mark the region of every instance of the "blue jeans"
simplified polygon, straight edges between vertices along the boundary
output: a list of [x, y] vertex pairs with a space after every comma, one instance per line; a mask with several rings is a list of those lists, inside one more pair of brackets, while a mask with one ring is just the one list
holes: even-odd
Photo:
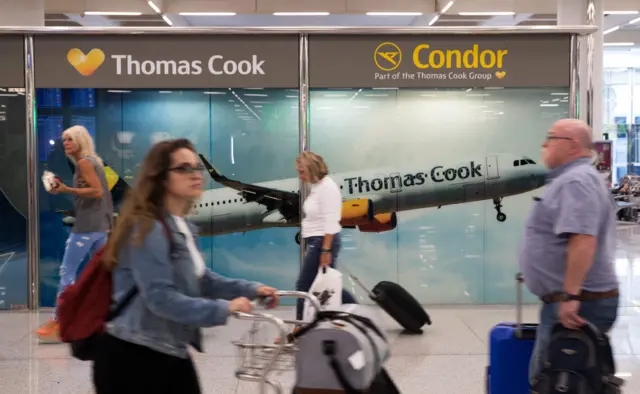
[[[553, 327], [558, 321], [558, 311], [559, 303], [543, 304], [540, 311], [540, 324], [538, 328], [535, 344], [530, 364], [529, 375], [529, 380], [531, 384], [535, 377], [540, 370], [544, 354], [549, 345]], [[607, 333], [613, 326], [617, 317], [619, 297], [605, 299], [581, 302], [579, 316], [591, 323], [603, 333]]]
[[[319, 269], [323, 240], [324, 236], [312, 236], [305, 239], [305, 254], [302, 267], [296, 285], [296, 291], [308, 292], [315, 279]], [[341, 246], [340, 234], [339, 233], [334, 236], [331, 248], [331, 252], [332, 260], [330, 264], [331, 268], [336, 268], [336, 262]], [[343, 289], [342, 294], [342, 300], [343, 304], [357, 304], [356, 300], [350, 293]], [[304, 300], [298, 298], [296, 306], [296, 320], [302, 320], [303, 316]]]
[[[71, 233], [66, 242], [66, 246], [62, 262], [59, 273], [60, 279], [56, 300], [67, 287], [75, 282], [78, 272], [79, 267], [84, 260], [87, 254], [92, 254], [106, 244], [107, 236], [107, 232], [94, 232], [90, 233]], [[58, 317], [56, 316], [57, 309], [54, 313], [54, 317]]]

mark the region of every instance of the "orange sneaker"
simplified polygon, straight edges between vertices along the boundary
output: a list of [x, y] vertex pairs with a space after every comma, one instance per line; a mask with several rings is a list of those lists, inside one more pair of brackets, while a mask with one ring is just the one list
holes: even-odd
[[40, 326], [36, 332], [38, 336], [41, 343], [60, 343], [61, 341], [59, 335], [59, 323], [55, 319], [51, 319], [41, 326]]

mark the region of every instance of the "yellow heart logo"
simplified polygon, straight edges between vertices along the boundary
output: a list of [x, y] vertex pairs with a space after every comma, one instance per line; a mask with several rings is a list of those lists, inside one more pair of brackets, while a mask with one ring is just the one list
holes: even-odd
[[498, 79], [502, 79], [506, 76], [506, 72], [504, 71], [499, 71], [495, 73], [495, 74]]
[[67, 57], [68, 62], [83, 76], [90, 76], [102, 65], [105, 59], [105, 55], [102, 50], [95, 48], [90, 51], [86, 56], [81, 49], [74, 48], [68, 52]]

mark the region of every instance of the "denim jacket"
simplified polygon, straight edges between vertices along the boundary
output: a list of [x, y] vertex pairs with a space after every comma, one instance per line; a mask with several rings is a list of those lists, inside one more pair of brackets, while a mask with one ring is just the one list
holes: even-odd
[[[106, 324], [106, 330], [109, 334], [126, 341], [144, 346], [163, 353], [184, 358], [188, 358], [187, 345], [191, 344], [197, 350], [202, 352], [200, 327], [210, 327], [226, 324], [228, 316], [228, 300], [238, 297], [256, 298], [257, 289], [261, 284], [238, 279], [227, 279], [207, 269], [203, 277], [198, 278], [186, 242], [185, 236], [180, 232], [174, 219], [169, 215], [165, 219], [173, 240], [171, 252], [167, 236], [162, 224], [158, 221], [140, 246], [126, 244], [119, 252], [119, 263], [113, 272], [113, 297], [115, 304], [119, 303], [134, 286], [138, 286], [138, 293], [118, 316]], [[196, 245], [200, 246], [196, 228], [189, 224], [196, 241]]]

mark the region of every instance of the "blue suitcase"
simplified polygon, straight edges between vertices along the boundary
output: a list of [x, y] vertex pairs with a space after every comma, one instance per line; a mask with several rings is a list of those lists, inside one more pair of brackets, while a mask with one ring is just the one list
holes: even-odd
[[529, 394], [530, 388], [528, 379], [529, 367], [535, 341], [538, 324], [522, 324], [522, 288], [523, 278], [519, 273], [516, 277], [517, 285], [517, 299], [516, 304], [517, 316], [516, 323], [499, 323], [491, 329], [489, 340], [489, 364], [486, 371], [486, 394]]

